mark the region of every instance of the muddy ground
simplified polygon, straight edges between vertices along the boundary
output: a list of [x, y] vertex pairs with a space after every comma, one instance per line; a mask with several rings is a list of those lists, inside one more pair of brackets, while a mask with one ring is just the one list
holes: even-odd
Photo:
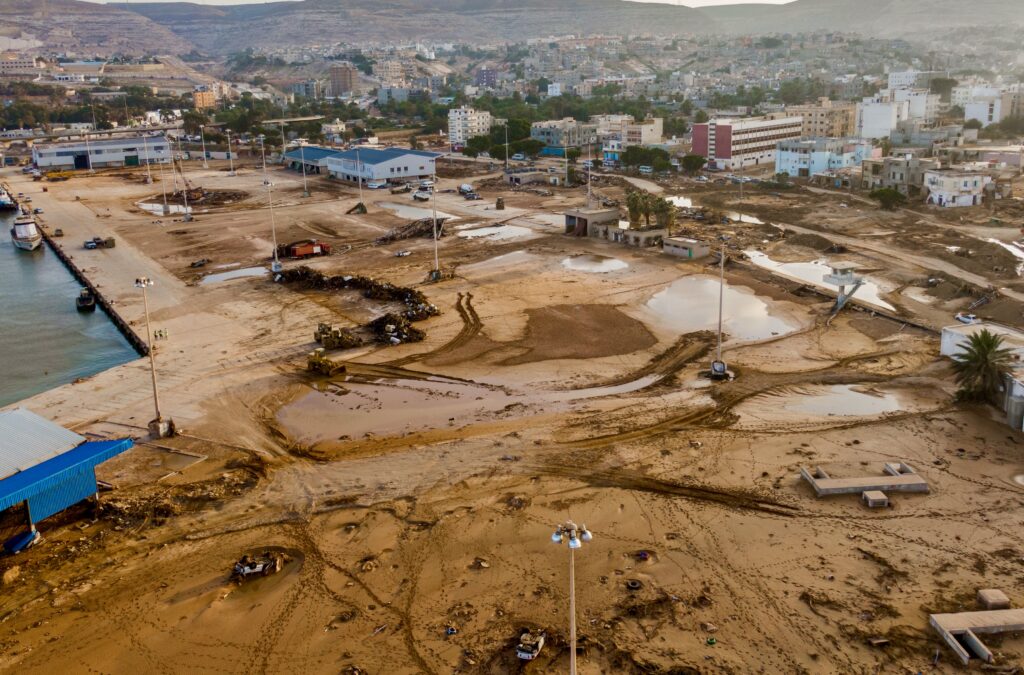
[[[203, 283], [206, 276], [268, 264], [273, 234], [260, 171], [244, 167], [234, 179], [215, 167], [188, 175], [211, 189], [249, 194], [242, 202], [208, 206], [189, 223], [142, 214], [136, 206], [160, 188], [111, 176], [74, 179], [35, 198], [72, 244], [89, 233], [117, 235], [117, 249], [78, 253], [130, 320], [139, 321], [141, 305], [128, 280], [145, 270], [155, 276], [153, 318], [172, 338], [157, 351], [164, 406], [184, 431], [178, 438], [149, 442], [140, 429], [152, 414], [146, 363], [139, 361], [27, 401], [27, 406], [87, 434], [138, 437], [137, 448], [101, 466], [98, 477], [114, 486], [95, 508], [83, 505], [41, 525], [45, 543], [0, 565], [0, 668], [8, 672], [78, 671], [451, 673], [566, 672], [568, 551], [549, 542], [553, 527], [568, 518], [587, 524], [595, 538], [575, 554], [582, 673], [960, 672], [928, 625], [928, 613], [972, 609], [976, 588], [999, 587], [1020, 605], [1024, 543], [1019, 526], [1023, 439], [988, 408], [956, 404], [950, 365], [939, 357], [936, 332], [976, 291], [954, 276], [929, 284], [933, 271], [867, 247], [846, 250], [879, 280], [896, 321], [861, 305], [828, 320], [832, 300], [808, 285], [752, 266], [742, 251], [760, 248], [779, 261], [807, 261], [824, 255], [834, 233], [864, 238], [899, 215], [849, 217], [833, 196], [769, 197], [744, 212], [816, 230], [814, 235], [732, 222], [724, 357], [738, 378], [714, 384], [702, 376], [716, 347], [717, 266], [562, 235], [557, 209], [584, 201], [583, 189], [530, 193], [486, 190], [480, 203], [439, 192], [436, 207], [454, 217], [437, 253], [454, 278], [426, 284], [434, 253], [430, 238], [372, 245], [384, 231], [408, 221], [386, 205], [412, 203], [406, 195], [370, 194], [367, 216], [345, 215], [358, 199], [355, 189], [317, 178], [307, 199], [294, 172], [274, 171], [276, 235], [279, 241], [318, 237], [332, 244], [335, 255], [307, 262], [327, 274], [366, 274], [421, 290], [443, 313], [414, 325], [428, 332], [424, 343], [333, 352], [348, 368], [330, 379], [305, 373], [315, 323], [362, 324], [395, 308], [354, 293], [307, 290], [252, 276]], [[907, 462], [929, 481], [929, 494], [892, 494], [892, 508], [870, 511], [853, 496], [817, 500], [798, 469], [820, 465], [837, 477], [879, 473], [888, 461]], [[283, 571], [239, 586], [227, 579], [235, 559], [262, 550], [282, 553]], [[527, 665], [514, 658], [514, 644], [523, 628], [545, 630], [549, 641], [540, 659]], [[988, 639], [1000, 665], [1020, 665], [1024, 639]], [[709, 203], [732, 206], [724, 188], [684, 186]], [[712, 236], [721, 228], [682, 220], [678, 226]], [[990, 303], [1020, 316], [1020, 304], [1004, 296]], [[1018, 282], [992, 269], [992, 284], [1016, 288]], [[622, 181], [608, 181], [607, 197], [623, 197]], [[833, 214], [834, 221], [809, 228], [817, 213]]]

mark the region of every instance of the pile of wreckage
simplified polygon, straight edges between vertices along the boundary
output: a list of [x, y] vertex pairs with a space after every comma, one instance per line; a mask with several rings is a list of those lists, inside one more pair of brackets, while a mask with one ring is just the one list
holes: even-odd
[[[420, 237], [432, 238], [434, 235], [434, 219], [430, 217], [416, 220], [406, 224], [394, 228], [375, 240], [375, 244], [384, 244], [396, 241]], [[444, 236], [444, 223], [447, 218], [438, 217], [437, 219], [437, 238], [439, 239]]]

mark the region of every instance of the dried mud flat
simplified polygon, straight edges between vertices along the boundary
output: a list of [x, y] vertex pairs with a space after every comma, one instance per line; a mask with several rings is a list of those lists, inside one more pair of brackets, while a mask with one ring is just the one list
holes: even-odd
[[[928, 612], [970, 609], [976, 587], [1001, 587], [1020, 605], [1024, 540], [1020, 535], [1020, 437], [985, 409], [953, 404], [950, 368], [937, 355], [935, 334], [854, 310], [827, 322], [829, 301], [733, 265], [728, 279], [792, 329], [754, 341], [728, 339], [724, 356], [740, 376], [733, 382], [711, 383], [701, 377], [715, 340], [707, 330], [679, 333], [643, 316], [645, 304], [683, 278], [704, 274], [703, 266], [557, 236], [542, 228], [527, 244], [446, 238], [441, 250], [464, 270], [441, 284], [423, 284], [430, 241], [403, 242], [408, 258], [369, 243], [395, 221], [384, 213], [350, 220], [338, 216], [356, 197], [335, 189], [343, 198], [294, 206], [296, 222], [329, 222], [344, 253], [312, 264], [326, 274], [364, 274], [422, 290], [443, 313], [416, 324], [428, 333], [423, 343], [335, 352], [349, 370], [331, 379], [306, 375], [303, 362], [317, 321], [349, 324], [380, 313], [382, 304], [354, 294], [282, 287], [259, 278], [202, 286], [174, 285], [185, 261], [224, 245], [217, 258], [242, 264], [266, 251], [266, 213], [228, 211], [187, 226], [192, 243], [127, 213], [101, 220], [127, 241], [115, 254], [138, 248], [165, 267], [154, 315], [183, 341], [160, 353], [166, 405], [182, 421], [184, 436], [139, 447], [100, 468], [100, 478], [115, 485], [94, 515], [84, 506], [44, 525], [45, 544], [0, 563], [0, 668], [5, 672], [541, 673], [567, 670], [567, 552], [549, 542], [553, 526], [571, 516], [596, 534], [575, 556], [582, 673], [709, 673], [960, 672], [927, 625]], [[146, 368], [137, 362], [31, 403], [98, 435], [124, 434], [150, 414]], [[853, 496], [818, 501], [799, 477], [800, 467], [821, 466], [838, 476], [878, 473], [886, 461], [908, 462], [930, 482], [929, 495], [893, 495], [890, 509], [868, 510]], [[236, 585], [227, 576], [241, 554], [268, 551], [286, 556], [279, 574]], [[629, 272], [568, 274], [561, 261], [574, 254], [628, 258]], [[520, 663], [512, 650], [523, 628], [544, 629], [550, 639], [538, 662]], [[63, 207], [73, 195], [51, 189], [46, 212], [105, 213], [102, 203]], [[1000, 665], [1017, 665], [1024, 656], [1024, 639], [1008, 635], [995, 645]], [[127, 202], [152, 187], [121, 181], [111, 204]], [[241, 174], [239, 188], [257, 194], [262, 176]], [[679, 311], [702, 311], [682, 297]], [[138, 302], [123, 298], [125, 312], [138, 311]]]

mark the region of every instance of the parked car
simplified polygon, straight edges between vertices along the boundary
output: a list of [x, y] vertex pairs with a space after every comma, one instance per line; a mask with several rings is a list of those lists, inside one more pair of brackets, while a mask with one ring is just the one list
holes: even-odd
[[366, 187], [369, 189], [383, 189], [387, 187], [387, 181], [373, 180], [366, 183]]
[[434, 182], [431, 180], [421, 180], [419, 183], [419, 187], [422, 189], [429, 189], [434, 186]]
[[468, 184], [461, 184], [458, 189], [458, 193], [465, 195], [474, 192], [472, 185]]
[[516, 153], [511, 156], [512, 161], [513, 160], [518, 161], [522, 161], [526, 159], [526, 156], [522, 153]]
[[33, 209], [33, 213], [36, 214], [41, 214], [43, 213], [43, 209], [41, 207], [37, 207]]
[[412, 196], [415, 201], [421, 201], [425, 202], [431, 200], [431, 192], [422, 190], [417, 190], [419, 191], [414, 192]]
[[639, 173], [647, 175], [650, 175], [654, 173], [653, 167], [649, 166], [639, 166], [638, 169]]
[[470, 201], [477, 200], [481, 200], [481, 196], [474, 192], [470, 192], [463, 195], [465, 199]]
[[968, 325], [981, 322], [975, 314], [960, 312], [955, 315], [955, 319], [960, 322]]

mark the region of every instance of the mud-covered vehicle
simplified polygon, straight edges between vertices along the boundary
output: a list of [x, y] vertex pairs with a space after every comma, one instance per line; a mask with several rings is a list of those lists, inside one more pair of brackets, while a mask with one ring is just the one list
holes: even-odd
[[235, 563], [231, 576], [231, 580], [240, 583], [245, 580], [257, 576], [268, 576], [281, 570], [284, 560], [281, 554], [268, 551], [261, 554], [245, 555]]
[[538, 656], [544, 645], [546, 636], [543, 631], [537, 632], [526, 631], [521, 636], [519, 642], [516, 647], [516, 654], [519, 659], [524, 660], [533, 660]]

